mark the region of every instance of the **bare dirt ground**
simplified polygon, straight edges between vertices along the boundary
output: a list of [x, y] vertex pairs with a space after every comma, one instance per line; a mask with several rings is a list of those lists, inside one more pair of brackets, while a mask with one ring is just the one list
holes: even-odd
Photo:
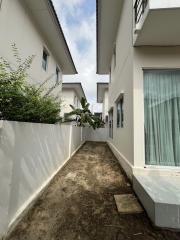
[[66, 166], [58, 174], [53, 180], [49, 186], [33, 207], [10, 235], [9, 240], [98, 240], [180, 240], [180, 233], [164, 230], [160, 230], [153, 227], [145, 213], [133, 215], [122, 215], [118, 214], [113, 195], [124, 193], [132, 193], [131, 187], [121, 170], [117, 160], [105, 143], [96, 143], [88, 142], [73, 156]]

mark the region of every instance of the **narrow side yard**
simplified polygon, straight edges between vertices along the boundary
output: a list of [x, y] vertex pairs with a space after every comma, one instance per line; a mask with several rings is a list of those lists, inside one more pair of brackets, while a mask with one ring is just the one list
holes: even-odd
[[180, 240], [180, 233], [166, 230], [158, 230], [153, 227], [145, 213], [133, 215], [122, 215], [118, 214], [113, 195], [124, 193], [132, 193], [131, 187], [121, 170], [118, 162], [110, 150], [106, 143], [87, 142], [71, 159], [68, 163], [59, 173], [54, 179], [46, 190], [26, 216], [18, 225], [8, 238], [10, 240], [76, 240], [80, 239], [85, 240], [124, 240], [128, 239], [139, 240]]

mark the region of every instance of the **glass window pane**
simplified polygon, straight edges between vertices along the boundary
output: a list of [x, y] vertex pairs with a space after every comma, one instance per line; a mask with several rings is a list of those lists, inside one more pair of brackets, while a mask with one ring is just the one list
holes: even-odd
[[145, 152], [146, 164], [153, 165], [176, 166], [180, 166], [180, 71], [144, 71], [144, 103], [145, 125]]
[[48, 56], [47, 52], [44, 50], [43, 51], [42, 64], [42, 68], [46, 71], [47, 70]]
[[59, 74], [60, 72], [58, 68], [56, 68], [56, 83], [59, 83]]

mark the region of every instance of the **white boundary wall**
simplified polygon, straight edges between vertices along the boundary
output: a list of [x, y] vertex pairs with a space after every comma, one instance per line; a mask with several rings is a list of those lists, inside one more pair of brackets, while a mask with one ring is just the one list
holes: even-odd
[[106, 128], [101, 128], [94, 130], [94, 129], [89, 127], [85, 127], [84, 129], [83, 127], [83, 138], [87, 141], [93, 141], [102, 142], [106, 142], [108, 138], [108, 130], [107, 126]]
[[25, 123], [6, 121], [0, 121], [0, 237], [4, 234], [17, 218], [38, 195], [41, 191], [68, 160], [83, 143], [83, 139], [82, 128], [77, 127], [70, 125], [58, 125], [29, 123]]

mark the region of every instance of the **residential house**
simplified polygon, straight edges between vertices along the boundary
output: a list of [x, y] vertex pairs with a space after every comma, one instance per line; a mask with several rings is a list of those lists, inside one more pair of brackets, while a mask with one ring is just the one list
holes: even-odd
[[108, 85], [110, 84], [103, 82], [98, 82], [97, 85], [97, 103], [102, 103], [102, 120], [106, 123], [108, 123]]
[[52, 2], [51, 0], [4, 0], [0, 0], [0, 35], [1, 33], [0, 42], [0, 56], [9, 62], [14, 66], [16, 65], [16, 61], [13, 55], [11, 44], [15, 44], [19, 51], [20, 56], [23, 60], [29, 56], [35, 55], [29, 72], [29, 81], [36, 84], [41, 84], [48, 79], [47, 84], [50, 88], [56, 84], [59, 84], [59, 88], [55, 91], [61, 92], [62, 75], [72, 74], [76, 74], [77, 72], [73, 61], [65, 38], [59, 21]]
[[111, 1], [107, 0], [97, 0], [97, 74], [109, 74], [110, 78], [109, 87], [109, 115], [110, 127], [108, 143], [114, 153], [117, 157], [128, 176], [133, 182], [134, 189], [145, 208], [152, 221], [158, 226], [176, 228], [180, 229], [180, 219], [179, 215], [180, 201], [180, 119], [180, 29], [178, 24], [180, 17], [180, 0], [115, 0]]
[[76, 82], [74, 83], [69, 83], [67, 82], [62, 84], [62, 100], [61, 117], [65, 118], [67, 113], [71, 112], [72, 110], [73, 109], [69, 106], [72, 105], [76, 108], [81, 108], [81, 104], [80, 102], [82, 98], [86, 98], [83, 88], [81, 83]]

